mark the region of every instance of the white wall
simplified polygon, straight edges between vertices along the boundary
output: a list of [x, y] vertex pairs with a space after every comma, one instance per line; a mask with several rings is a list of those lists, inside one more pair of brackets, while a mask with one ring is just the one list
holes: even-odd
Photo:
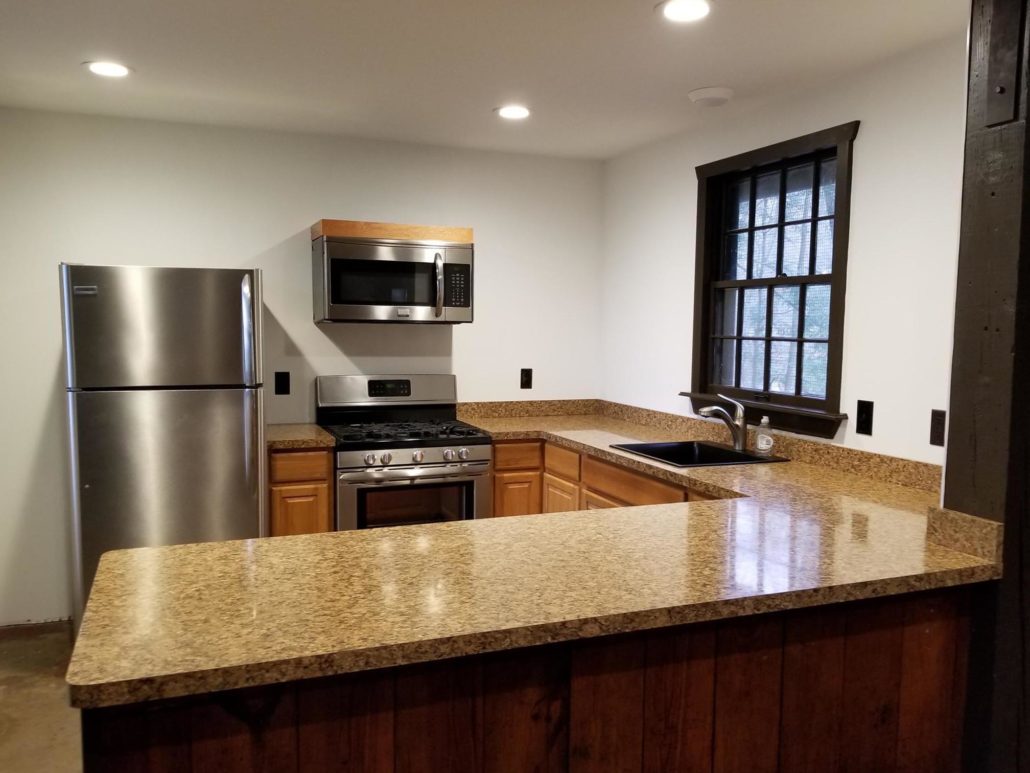
[[856, 435], [853, 420], [844, 424], [835, 440], [856, 448], [943, 464], [944, 451], [928, 444], [930, 409], [948, 407], [963, 156], [966, 52], [964, 38], [958, 37], [917, 51], [846, 80], [746, 114], [726, 112], [700, 131], [652, 144], [608, 162], [605, 169], [604, 364], [604, 398], [669, 412], [690, 413], [687, 400], [676, 393], [690, 387], [693, 309], [696, 166], [859, 118], [862, 124], [855, 144], [843, 364], [842, 409], [853, 417], [858, 398], [875, 401], [874, 435]]
[[[327, 372], [456, 372], [462, 401], [598, 397], [600, 378], [599, 336], [601, 164], [318, 136], [226, 129], [0, 109], [0, 355], [3, 365], [0, 489], [0, 624], [64, 617], [69, 614], [67, 507], [57, 267], [58, 261], [203, 266], [256, 266], [264, 269], [266, 311], [266, 376], [279, 369], [292, 370], [294, 395], [266, 399], [271, 422], [313, 419], [312, 376]], [[322, 217], [469, 226], [475, 228], [477, 271], [475, 324], [452, 327], [315, 326], [311, 320], [309, 225]], [[519, 367], [535, 368], [534, 390], [518, 390]]]

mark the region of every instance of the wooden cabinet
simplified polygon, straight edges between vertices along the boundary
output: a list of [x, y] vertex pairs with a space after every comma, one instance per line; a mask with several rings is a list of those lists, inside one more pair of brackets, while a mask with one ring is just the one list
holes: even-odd
[[536, 514], [541, 512], [541, 473], [537, 471], [514, 471], [494, 473], [494, 516], [506, 516]]
[[269, 499], [270, 531], [272, 537], [333, 531], [332, 456], [330, 451], [314, 451], [290, 451], [272, 452], [269, 462], [270, 495]]
[[494, 515], [499, 516], [566, 512], [580, 510], [709, 500], [713, 498], [658, 479], [569, 449], [554, 443], [541, 443], [537, 441], [510, 441], [494, 444]]
[[585, 510], [605, 509], [610, 508], [627, 506], [626, 503], [615, 500], [587, 489], [582, 489], [580, 499], [580, 509]]
[[579, 509], [580, 488], [577, 483], [565, 480], [548, 472], [544, 472], [542, 478], [542, 513], [555, 513], [575, 511]]

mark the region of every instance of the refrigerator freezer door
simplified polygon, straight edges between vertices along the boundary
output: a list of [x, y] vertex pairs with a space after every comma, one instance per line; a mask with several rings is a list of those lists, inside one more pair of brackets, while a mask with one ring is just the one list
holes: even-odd
[[261, 278], [258, 270], [165, 268], [121, 266], [112, 267], [61, 264], [61, 275], [66, 345], [67, 384], [69, 388], [104, 389], [131, 387], [254, 386], [261, 384]]
[[264, 514], [265, 490], [265, 460], [261, 388], [243, 389], [105, 391], [68, 393], [72, 432], [73, 500], [76, 552], [80, 559], [76, 580], [76, 621], [77, 625], [102, 552], [115, 549], [258, 537], [267, 533]]

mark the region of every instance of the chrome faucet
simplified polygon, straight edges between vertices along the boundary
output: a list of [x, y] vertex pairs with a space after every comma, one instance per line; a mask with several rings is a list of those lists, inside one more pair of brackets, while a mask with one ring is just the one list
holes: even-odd
[[730, 430], [735, 450], [740, 451], [746, 451], [747, 433], [747, 426], [744, 406], [739, 402], [720, 393], [718, 396], [735, 407], [735, 412], [732, 418], [726, 409], [720, 406], [711, 406], [698, 409], [698, 415], [707, 418], [717, 417], [723, 420]]

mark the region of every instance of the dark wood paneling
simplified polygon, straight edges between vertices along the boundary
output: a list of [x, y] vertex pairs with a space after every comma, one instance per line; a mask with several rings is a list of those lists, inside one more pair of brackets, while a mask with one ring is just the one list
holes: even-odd
[[397, 773], [435, 771], [461, 773], [482, 770], [481, 664], [477, 659], [462, 659], [406, 668], [398, 673], [396, 685], [395, 756]]
[[404, 667], [83, 713], [85, 772], [292, 771], [487, 771], [494, 773], [601, 771], [704, 773], [782, 771], [956, 771], [959, 758], [957, 737], [966, 672], [962, 644], [968, 633], [967, 594], [962, 589], [706, 623]]
[[193, 771], [216, 771], [220, 773], [290, 773], [297, 770], [297, 725], [295, 691], [294, 686], [276, 686], [268, 688], [256, 688], [220, 694], [216, 700], [195, 706], [191, 711], [192, 761]]
[[574, 646], [572, 654], [570, 725], [570, 770], [580, 773], [608, 773], [640, 770], [643, 744], [644, 644], [640, 637], [617, 637], [617, 638], [579, 642]]
[[903, 637], [901, 670], [903, 675], [900, 691], [897, 770], [901, 773], [934, 773], [954, 770], [954, 743], [947, 730], [953, 728], [955, 685], [956, 648], [958, 641], [957, 611], [954, 597], [939, 594], [906, 603]]
[[648, 636], [646, 646], [644, 712], [643, 770], [649, 773], [665, 773], [672, 770], [681, 773], [709, 773], [712, 769], [712, 753], [714, 720], [715, 652], [716, 631], [714, 626], [656, 632]]
[[302, 683], [298, 686], [299, 758], [301, 771], [331, 771], [335, 773], [391, 773], [394, 769], [394, 700], [395, 678], [393, 672], [375, 672], [370, 674], [356, 674], [343, 679], [325, 679]]
[[493, 773], [550, 773], [568, 770], [569, 720], [569, 655], [567, 650], [543, 648], [526, 652], [506, 653], [485, 659], [483, 663], [483, 713], [484, 717], [483, 750], [484, 769]]
[[824, 773], [837, 770], [840, 758], [840, 739], [843, 698], [845, 651], [845, 613], [838, 606], [794, 614], [786, 617], [783, 658], [783, 684], [780, 759], [780, 773]]
[[775, 615], [730, 621], [720, 625], [717, 640], [716, 685], [715, 694], [714, 770], [718, 773], [775, 773], [778, 768], [783, 635], [783, 619]]
[[874, 770], [886, 773], [895, 770], [901, 677], [903, 608], [899, 601], [887, 601], [852, 606], [847, 615], [843, 695], [840, 737], [840, 769], [845, 773], [867, 773]]

